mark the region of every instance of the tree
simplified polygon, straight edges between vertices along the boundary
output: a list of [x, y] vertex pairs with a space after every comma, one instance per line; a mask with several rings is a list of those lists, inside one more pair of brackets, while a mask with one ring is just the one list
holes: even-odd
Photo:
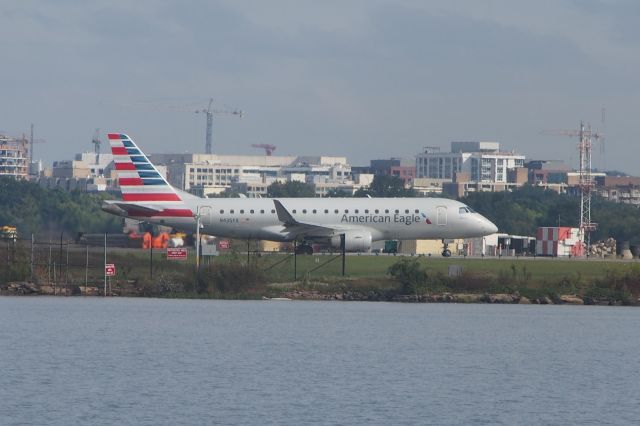
[[396, 176], [386, 175], [376, 175], [368, 189], [359, 188], [354, 195], [356, 197], [363, 197], [367, 196], [376, 197], [415, 197], [417, 194], [415, 190], [411, 188], [407, 190], [404, 185], [404, 181], [400, 178]]
[[246, 194], [230, 188], [226, 188], [225, 190], [218, 194], [214, 194], [207, 196], [210, 198], [236, 198], [240, 197], [240, 194], [246, 195]]
[[[472, 193], [461, 200], [494, 222], [498, 227], [500, 231], [516, 235], [535, 235], [538, 227], [560, 226], [579, 227], [580, 197], [564, 194], [559, 194], [553, 191], [527, 185], [510, 192], [484, 192]], [[636, 207], [628, 204], [616, 203], [594, 196], [592, 200], [591, 218], [598, 226], [591, 236], [592, 241], [601, 240], [610, 237], [620, 240], [640, 241], [640, 215]]]
[[352, 194], [345, 191], [346, 190], [333, 188], [329, 190], [328, 190], [325, 196], [329, 198], [339, 198], [350, 197], [354, 196]]
[[275, 182], [267, 187], [267, 196], [271, 198], [278, 198], [291, 197], [295, 198], [304, 197], [315, 197], [315, 191], [312, 185], [297, 181], [289, 181], [284, 183]]
[[16, 180], [11, 178], [0, 178], [0, 226], [8, 225], [17, 227], [19, 234], [25, 236], [30, 234], [55, 233], [64, 232], [69, 235], [74, 235], [79, 232], [97, 233], [121, 231], [121, 219], [113, 215], [108, 214], [100, 210], [103, 200], [113, 197], [108, 194], [91, 194], [79, 191], [67, 192], [57, 189], [46, 189], [32, 182]]

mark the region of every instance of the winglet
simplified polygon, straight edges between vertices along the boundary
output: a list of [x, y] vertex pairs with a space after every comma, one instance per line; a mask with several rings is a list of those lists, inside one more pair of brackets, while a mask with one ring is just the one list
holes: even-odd
[[278, 219], [286, 225], [294, 225], [298, 223], [283, 205], [280, 201], [273, 199], [277, 214]]

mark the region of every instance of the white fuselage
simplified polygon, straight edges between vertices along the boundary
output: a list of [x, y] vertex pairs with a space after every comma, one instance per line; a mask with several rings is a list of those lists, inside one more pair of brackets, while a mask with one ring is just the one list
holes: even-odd
[[[310, 224], [334, 229], [336, 234], [345, 231], [356, 230], [370, 233], [373, 241], [391, 239], [430, 239], [478, 237], [490, 234], [497, 230], [494, 224], [458, 201], [440, 198], [280, 198], [278, 199], [296, 221], [305, 224]], [[201, 232], [219, 237], [260, 239], [276, 241], [290, 241], [294, 239], [278, 216], [273, 199], [261, 198], [201, 199], [191, 198], [182, 200], [200, 219]], [[196, 231], [196, 217], [139, 217], [137, 218], [189, 231]]]

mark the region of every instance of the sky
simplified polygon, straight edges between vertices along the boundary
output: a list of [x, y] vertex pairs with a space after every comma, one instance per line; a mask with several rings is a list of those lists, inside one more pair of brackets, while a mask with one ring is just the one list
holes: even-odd
[[146, 153], [204, 152], [206, 117], [194, 111], [206, 108], [211, 97], [216, 110], [244, 110], [243, 118], [222, 112], [213, 115], [213, 151], [219, 154], [262, 154], [251, 144], [276, 144], [275, 155], [345, 155], [352, 165], [369, 165], [369, 160], [395, 157], [412, 158], [426, 146], [437, 146], [448, 152], [451, 140], [499, 141], [503, 150], [524, 154], [529, 159], [559, 159], [578, 167], [577, 139], [543, 132], [552, 129], [576, 129], [582, 119], [606, 135], [593, 149], [593, 166], [639, 175], [640, 45], [640, 2], [633, 0], [421, 0], [235, 0], [151, 1], [10, 0], [0, 3], [0, 132], [13, 136], [28, 134], [31, 122], [35, 130], [35, 157], [50, 163], [93, 148], [91, 141], [98, 128], [104, 142], [108, 131], [129, 133]]

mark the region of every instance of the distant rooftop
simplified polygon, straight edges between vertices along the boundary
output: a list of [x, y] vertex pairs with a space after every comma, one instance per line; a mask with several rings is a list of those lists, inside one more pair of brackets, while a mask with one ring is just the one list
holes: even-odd
[[499, 142], [481, 141], [458, 141], [454, 142], [451, 142], [451, 153], [462, 152], [499, 152], [500, 146]]

